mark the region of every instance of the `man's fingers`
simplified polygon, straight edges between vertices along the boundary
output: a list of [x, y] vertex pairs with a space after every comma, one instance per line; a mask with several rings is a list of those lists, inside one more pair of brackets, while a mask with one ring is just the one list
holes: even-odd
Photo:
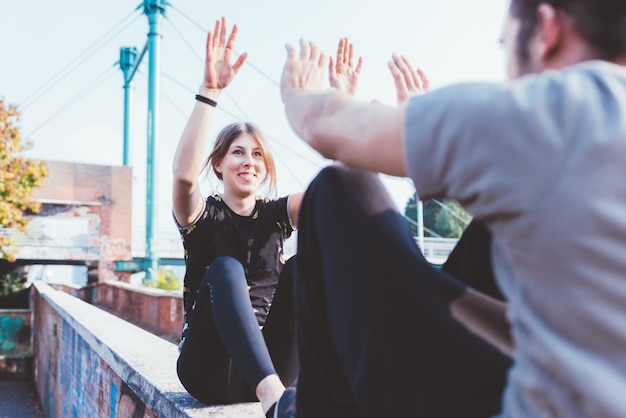
[[346, 61], [347, 64], [351, 67], [352, 67], [353, 61], [354, 48], [353, 44], [349, 43], [346, 37], [346, 42], [348, 45], [348, 58]]
[[430, 90], [430, 82], [424, 71], [420, 68], [419, 69], [418, 67], [417, 72], [420, 77], [422, 82], [422, 86], [425, 92], [426, 91]]
[[338, 45], [337, 54], [336, 53], [337, 57], [336, 65], [339, 66], [342, 62], [343, 64], [344, 56], [344, 48], [345, 38], [340, 38]]
[[405, 61], [399, 56], [395, 54], [392, 55], [393, 62], [397, 71], [399, 76], [403, 77], [407, 83], [412, 82], [412, 77], [411, 77], [409, 69], [408, 69]]
[[408, 76], [411, 80], [411, 85], [413, 85], [416, 89], [421, 90], [423, 89], [422, 84], [422, 80], [417, 71], [413, 71], [413, 67], [409, 61], [409, 59], [403, 55], [402, 55], [401, 59], [403, 64], [406, 69], [406, 72]]
[[311, 61], [316, 62], [321, 62], [320, 60], [321, 52], [320, 48], [315, 44], [311, 42], [309, 42], [310, 48], [310, 57]]
[[408, 88], [406, 84], [406, 80], [403, 73], [400, 68], [399, 68], [395, 59], [388, 62], [388, 66], [391, 72], [396, 88], [397, 95], [397, 99], [399, 103], [403, 102], [408, 96]]
[[311, 55], [311, 44], [304, 39], [302, 37], [300, 40], [300, 59], [303, 60], [309, 60]]
[[317, 64], [320, 67], [324, 67], [326, 64], [326, 58], [325, 54], [324, 54], [320, 52]]
[[296, 50], [294, 46], [288, 43], [285, 46], [287, 53], [287, 59], [290, 60], [295, 60], [296, 58]]
[[360, 73], [362, 66], [363, 61], [362, 57], [359, 57], [358, 62], [357, 60], [357, 65], [355, 69], [355, 71], [357, 74], [361, 74]]

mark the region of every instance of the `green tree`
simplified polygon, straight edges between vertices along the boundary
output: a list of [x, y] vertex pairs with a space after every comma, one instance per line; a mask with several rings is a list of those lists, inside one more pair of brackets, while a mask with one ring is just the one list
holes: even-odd
[[[436, 200], [427, 200], [423, 202], [424, 236], [429, 237], [456, 238], [460, 237], [467, 224], [471, 221], [471, 217], [457, 202], [449, 200], [440, 201]], [[408, 201], [405, 207], [405, 216], [409, 221], [412, 235], [417, 237], [417, 209], [415, 196], [412, 196]]]
[[9, 295], [23, 289], [25, 285], [27, 279], [26, 277], [15, 272], [9, 272], [0, 277], [0, 296]]
[[41, 187], [43, 180], [48, 174], [44, 163], [30, 160], [22, 156], [22, 152], [30, 147], [29, 143], [22, 143], [19, 124], [20, 114], [16, 106], [6, 104], [4, 98], [0, 97], [0, 259], [5, 259], [11, 262], [15, 260], [17, 249], [11, 235], [10, 230], [15, 229], [24, 232], [28, 224], [29, 218], [25, 215], [29, 212], [38, 213], [41, 204], [32, 198], [32, 192], [35, 187]]
[[156, 276], [156, 280], [145, 280], [144, 278], [143, 285], [151, 288], [156, 288], [164, 290], [182, 290], [182, 282], [175, 274], [172, 270], [167, 268], [161, 267], [158, 271]]

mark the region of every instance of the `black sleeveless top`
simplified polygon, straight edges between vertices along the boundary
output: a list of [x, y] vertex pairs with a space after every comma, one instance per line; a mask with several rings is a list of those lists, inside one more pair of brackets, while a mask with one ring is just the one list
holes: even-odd
[[283, 244], [293, 231], [288, 214], [288, 198], [284, 197], [274, 200], [258, 198], [253, 213], [249, 216], [241, 216], [232, 211], [218, 195], [207, 197], [204, 211], [194, 223], [186, 227], [179, 227], [185, 253], [186, 270], [184, 284], [185, 323], [189, 322], [200, 284], [206, 269], [217, 256], [230, 256], [241, 262], [245, 272], [252, 304], [259, 324], [263, 325], [267, 316], [284, 262], [283, 253]]

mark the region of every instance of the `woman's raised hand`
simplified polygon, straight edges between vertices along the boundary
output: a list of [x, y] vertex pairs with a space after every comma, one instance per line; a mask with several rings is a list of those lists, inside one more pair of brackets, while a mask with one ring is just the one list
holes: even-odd
[[416, 95], [423, 94], [429, 90], [429, 81], [424, 72], [418, 68], [414, 69], [406, 57], [402, 56], [398, 56], [394, 54], [391, 61], [389, 61], [388, 65], [394, 80], [397, 92], [398, 105], [406, 101]]
[[234, 25], [229, 36], [227, 37], [227, 28], [226, 19], [223, 17], [216, 21], [214, 32], [208, 32], [207, 36], [204, 78], [200, 89], [213, 90], [221, 90], [228, 86], [234, 78], [249, 54], [243, 52], [232, 65], [231, 60], [234, 54], [234, 45], [238, 31], [237, 25]]
[[335, 88], [348, 93], [354, 97], [358, 86], [359, 77], [362, 65], [362, 57], [359, 57], [355, 68], [353, 59], [354, 53], [354, 48], [353, 44], [349, 42], [348, 38], [340, 38], [335, 61], [331, 55], [329, 65], [329, 79], [331, 87]]

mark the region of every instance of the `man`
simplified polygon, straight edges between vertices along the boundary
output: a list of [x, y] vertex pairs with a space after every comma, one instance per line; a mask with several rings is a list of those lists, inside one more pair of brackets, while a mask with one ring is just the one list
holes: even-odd
[[[622, 0], [512, 0], [501, 42], [507, 52], [509, 84], [462, 84], [412, 98], [406, 106], [395, 108], [376, 103], [359, 103], [343, 93], [323, 88], [325, 58], [314, 44], [302, 40], [299, 57], [290, 45], [281, 85], [287, 116], [295, 132], [322, 155], [344, 164], [325, 169], [308, 188], [300, 215], [297, 285], [297, 322], [301, 365], [297, 397], [297, 416], [446, 417], [626, 417], [626, 179], [626, 3]], [[455, 198], [477, 218], [486, 221], [493, 234], [491, 253], [495, 276], [508, 304], [503, 304], [464, 285], [426, 263], [376, 176], [363, 170], [411, 177], [421, 198]], [[397, 83], [407, 79], [407, 68], [396, 57], [390, 66]]]

